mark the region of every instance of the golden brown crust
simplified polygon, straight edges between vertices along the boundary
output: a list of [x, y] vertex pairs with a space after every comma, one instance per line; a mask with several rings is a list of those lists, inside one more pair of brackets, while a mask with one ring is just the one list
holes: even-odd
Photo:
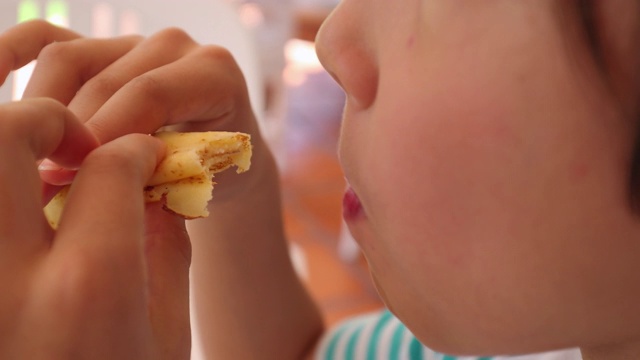
[[[167, 148], [167, 154], [157, 167], [154, 173], [143, 190], [145, 201], [149, 202], [162, 201], [166, 210], [188, 219], [200, 218], [208, 216], [207, 204], [211, 198], [214, 183], [212, 179], [215, 173], [223, 171], [233, 166], [237, 166], [237, 173], [249, 170], [252, 151], [249, 134], [228, 132], [203, 132], [193, 133], [161, 132], [153, 135], [166, 142]], [[53, 229], [57, 228], [68, 190], [67, 186], [55, 196], [45, 208], [45, 214]]]

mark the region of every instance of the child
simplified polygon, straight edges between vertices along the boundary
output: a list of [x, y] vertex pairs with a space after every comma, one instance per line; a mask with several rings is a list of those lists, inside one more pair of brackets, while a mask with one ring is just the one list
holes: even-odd
[[[640, 4], [632, 0], [596, 1], [556, 1], [344, 0], [325, 24], [317, 40], [320, 59], [348, 94], [339, 153], [350, 188], [345, 197], [345, 218], [363, 250], [382, 298], [391, 310], [422, 343], [439, 352], [464, 355], [524, 354], [580, 346], [584, 360], [640, 358], [640, 261], [640, 227], [635, 206], [638, 102], [640, 91], [637, 38], [640, 33]], [[288, 262], [280, 215], [274, 162], [257, 132], [239, 72], [224, 50], [195, 44], [174, 29], [146, 40], [117, 39], [98, 44], [83, 38], [46, 47], [27, 96], [55, 96], [77, 114], [103, 143], [131, 132], [151, 132], [163, 125], [181, 123], [183, 130], [222, 129], [252, 132], [256, 141], [254, 166], [246, 176], [221, 178], [209, 219], [188, 223], [193, 246], [193, 279], [196, 310], [206, 353], [226, 358], [298, 358], [311, 351], [321, 331], [319, 315]], [[24, 53], [37, 54], [41, 43], [29, 45]]]
[[640, 348], [632, 346], [640, 334], [638, 268], [640, 224], [633, 206], [634, 167], [639, 91], [637, 35], [640, 29], [640, 4], [633, 1], [562, 2], [558, 1], [412, 1], [398, 2], [345, 0], [325, 24], [317, 40], [320, 59], [348, 93], [340, 149], [341, 163], [353, 190], [346, 195], [346, 218], [365, 255], [380, 293], [392, 312], [425, 344], [440, 351], [457, 354], [515, 354], [581, 346], [584, 358], [640, 357]]

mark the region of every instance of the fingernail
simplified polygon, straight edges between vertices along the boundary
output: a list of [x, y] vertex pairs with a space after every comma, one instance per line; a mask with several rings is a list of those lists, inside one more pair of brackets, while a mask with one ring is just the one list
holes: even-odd
[[38, 170], [41, 171], [57, 171], [62, 170], [62, 167], [47, 159], [44, 159], [38, 166]]

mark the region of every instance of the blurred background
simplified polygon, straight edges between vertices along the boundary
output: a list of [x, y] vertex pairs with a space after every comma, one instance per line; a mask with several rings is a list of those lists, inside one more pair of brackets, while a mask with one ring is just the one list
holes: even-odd
[[[365, 262], [342, 223], [341, 216], [341, 201], [345, 183], [337, 161], [336, 148], [344, 99], [342, 91], [322, 68], [315, 54], [314, 39], [320, 23], [340, 0], [110, 0], [106, 1], [76, 0], [3, 0], [0, 6], [0, 31], [18, 22], [40, 17], [88, 36], [105, 37], [136, 33], [150, 35], [163, 28], [175, 26], [185, 29], [197, 42], [224, 46], [231, 51], [245, 74], [253, 106], [261, 125], [261, 129], [276, 156], [282, 174], [283, 196], [286, 230], [291, 243], [292, 258], [300, 275], [324, 311], [326, 322], [330, 325], [347, 316], [377, 309], [382, 307], [368, 275]], [[12, 74], [0, 89], [0, 100], [19, 99], [35, 64], [31, 64]]]

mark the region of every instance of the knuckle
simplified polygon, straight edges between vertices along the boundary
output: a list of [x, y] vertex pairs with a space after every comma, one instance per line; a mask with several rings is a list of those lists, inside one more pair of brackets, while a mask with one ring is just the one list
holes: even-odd
[[[242, 71], [233, 54], [227, 49], [223, 47], [213, 45], [201, 46], [196, 55], [206, 63], [210, 63], [205, 68], [209, 70], [208, 74], [215, 76], [218, 80], [223, 79], [228, 82], [233, 84], [239, 80], [244, 81], [244, 76]], [[233, 89], [237, 87], [229, 87]]]
[[79, 55], [74, 41], [65, 41], [61, 42], [54, 42], [47, 45], [42, 49], [37, 58], [39, 64], [48, 64], [57, 62], [62, 63], [75, 63]]
[[186, 44], [194, 44], [195, 42], [192, 38], [187, 32], [180, 28], [174, 27], [170, 27], [160, 31], [154, 35], [149, 39], [152, 41], [156, 41], [164, 46], [176, 46]]
[[136, 77], [126, 85], [131, 89], [133, 94], [141, 97], [140, 101], [144, 103], [163, 104], [165, 91], [164, 91], [162, 82], [151, 74], [147, 73]]
[[78, 92], [78, 95], [83, 95], [83, 96], [88, 94], [92, 97], [104, 98], [108, 98], [119, 90], [123, 86], [122, 81], [106, 73], [104, 73], [91, 79], [84, 84]]
[[205, 45], [200, 48], [200, 52], [203, 56], [226, 62], [235, 62], [233, 55], [228, 49], [220, 46], [212, 45]]
[[213, 62], [218, 66], [222, 66], [228, 70], [235, 71], [240, 71], [239, 67], [237, 63], [233, 54], [226, 48], [214, 45], [207, 45], [201, 47], [198, 52], [198, 56], [202, 57], [208, 61]]
[[55, 27], [52, 23], [43, 19], [33, 19], [26, 22], [25, 22], [24, 26], [29, 28], [31, 30], [42, 33], [45, 33], [49, 31]]
[[153, 94], [158, 92], [161, 86], [161, 82], [152, 75], [147, 73], [138, 76], [131, 80], [128, 85], [134, 89], [144, 94]]

